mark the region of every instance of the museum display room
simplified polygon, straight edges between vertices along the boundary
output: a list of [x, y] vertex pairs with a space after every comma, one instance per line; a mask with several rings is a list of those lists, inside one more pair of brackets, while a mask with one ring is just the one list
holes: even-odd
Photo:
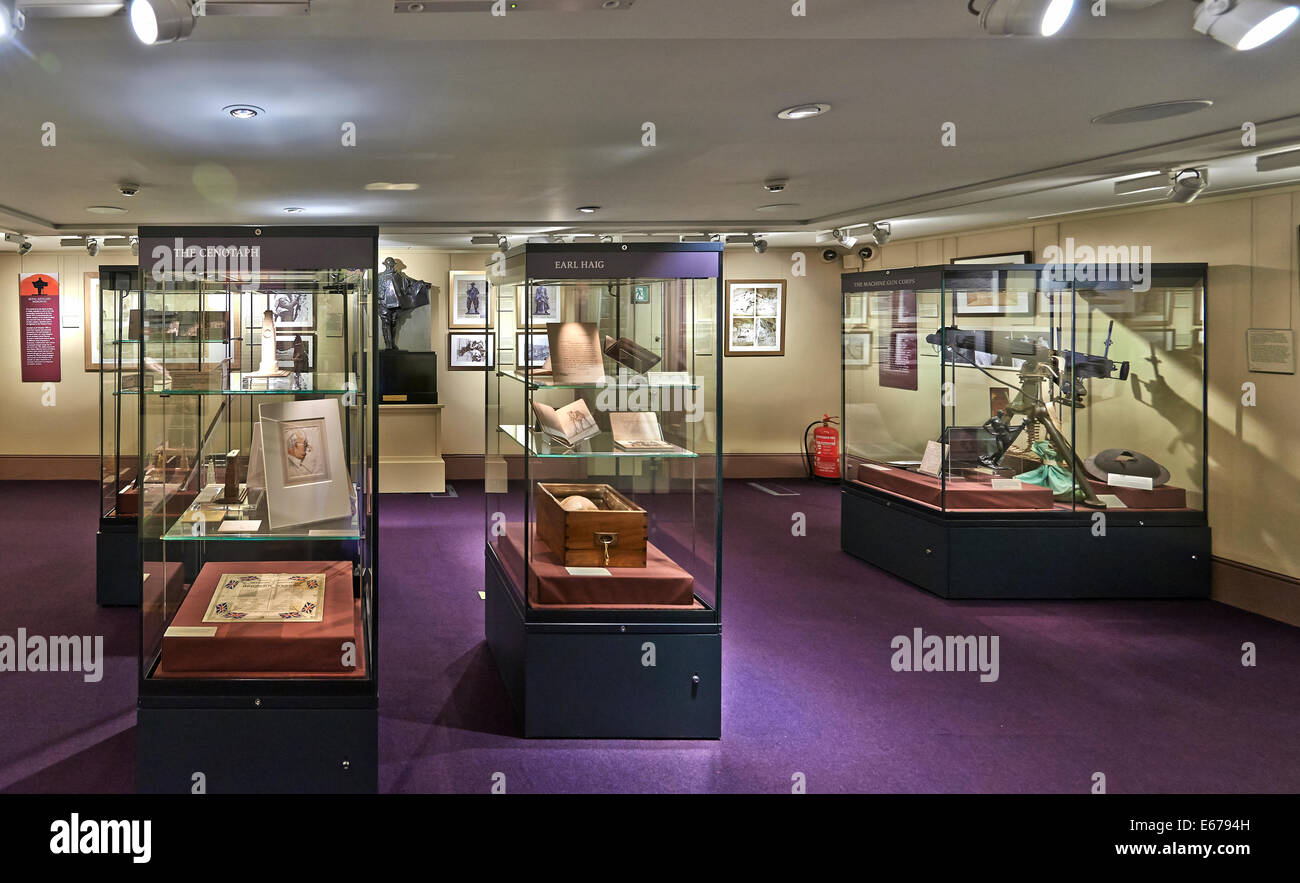
[[[1023, 794], [1026, 831], [1058, 815], [1029, 794], [1249, 795], [1300, 790], [1300, 448], [1295, 326], [1300, 307], [1300, 6], [1272, 0], [1111, 0], [974, 0], [838, 3], [555, 0], [405, 3], [0, 0], [0, 234], [0, 793], [109, 794]], [[280, 854], [342, 854], [371, 839], [399, 848], [437, 835], [422, 810], [414, 839], [347, 804], [339, 845], [317, 848], [330, 807], [247, 801], [158, 812], [128, 797], [107, 815], [152, 817], [170, 845], [212, 837], [204, 813]], [[1120, 807], [1131, 818], [1248, 818], [1255, 809]], [[584, 817], [529, 811], [529, 831], [591, 834]]]

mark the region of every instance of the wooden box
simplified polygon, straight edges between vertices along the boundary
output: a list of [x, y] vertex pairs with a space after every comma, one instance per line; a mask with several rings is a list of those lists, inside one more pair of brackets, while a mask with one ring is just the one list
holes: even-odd
[[[535, 492], [537, 535], [564, 566], [577, 567], [646, 568], [647, 516], [645, 511], [607, 484], [539, 483]], [[567, 511], [561, 507], [560, 502], [571, 495], [588, 498], [600, 508], [594, 510]]]

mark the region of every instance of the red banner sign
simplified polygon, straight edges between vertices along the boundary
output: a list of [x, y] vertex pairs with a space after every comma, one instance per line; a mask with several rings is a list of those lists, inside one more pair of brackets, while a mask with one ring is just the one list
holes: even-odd
[[57, 274], [20, 274], [19, 299], [20, 350], [22, 362], [22, 382], [59, 382], [61, 378], [60, 326], [59, 307], [59, 284]]

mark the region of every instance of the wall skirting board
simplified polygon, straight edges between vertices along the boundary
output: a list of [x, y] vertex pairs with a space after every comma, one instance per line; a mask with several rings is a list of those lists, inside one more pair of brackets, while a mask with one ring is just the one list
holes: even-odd
[[0, 480], [98, 480], [100, 467], [98, 455], [20, 455], [2, 454], [0, 458]]
[[1215, 557], [1212, 564], [1212, 597], [1216, 601], [1296, 626], [1300, 626], [1300, 580], [1285, 575], [1244, 564]]

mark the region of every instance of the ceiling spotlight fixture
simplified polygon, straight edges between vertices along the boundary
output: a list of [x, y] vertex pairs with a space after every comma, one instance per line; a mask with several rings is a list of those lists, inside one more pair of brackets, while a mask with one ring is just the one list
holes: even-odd
[[1268, 43], [1290, 28], [1300, 17], [1300, 6], [1285, 5], [1275, 0], [1202, 0], [1195, 10], [1193, 22], [1194, 29], [1238, 50], [1247, 51]]
[[418, 190], [420, 186], [418, 183], [401, 183], [379, 182], [373, 182], [365, 185], [365, 190], [370, 191], [411, 191]]
[[600, 242], [604, 244], [611, 244], [615, 241], [613, 235], [607, 234], [600, 234]]
[[510, 246], [508, 238], [504, 235], [498, 235], [496, 239], [496, 244], [499, 250], [503, 252], [508, 251]]
[[18, 9], [14, 0], [0, 0], [0, 40], [13, 36], [16, 32], [24, 29], [25, 21], [24, 13]]
[[892, 236], [892, 227], [890, 222], [879, 222], [869, 225], [866, 235], [874, 244], [882, 246], [888, 243]]
[[755, 252], [760, 255], [765, 253], [768, 249], [769, 245], [767, 240], [759, 235], [754, 238], [754, 243], [753, 247]]
[[131, 0], [129, 10], [131, 25], [137, 38], [147, 46], [187, 39], [194, 29], [195, 18], [191, 4], [188, 0]]
[[283, 209], [284, 213], [291, 214], [300, 214], [305, 212], [305, 209], [303, 207], [291, 206]]
[[585, 206], [579, 206], [576, 210], [581, 213], [593, 214], [600, 210], [600, 206], [590, 205]]
[[250, 104], [237, 104], [223, 107], [222, 110], [230, 116], [237, 119], [253, 119], [266, 112], [264, 109]]
[[87, 236], [86, 245], [87, 254], [91, 257], [97, 257], [100, 247], [99, 242], [95, 239]]
[[1058, 33], [1070, 18], [1075, 4], [1074, 0], [992, 0], [978, 13], [972, 0], [967, 7], [974, 14], [979, 15], [981, 27], [988, 33], [996, 35], [1025, 35], [1049, 37]]
[[786, 120], [801, 120], [823, 115], [831, 109], [831, 105], [824, 103], [808, 103], [787, 107], [776, 114], [778, 118]]
[[788, 187], [788, 179], [780, 178], [775, 178], [767, 180], [763, 185], [765, 190], [772, 193], [777, 193], [782, 192]]
[[857, 241], [857, 237], [848, 235], [847, 230], [843, 228], [838, 228], [832, 231], [832, 235], [833, 239], [846, 249], [852, 249]]
[[32, 250], [32, 243], [24, 234], [14, 233], [6, 233], [3, 240], [8, 243], [13, 243], [17, 244], [18, 254], [23, 256]]
[[134, 257], [139, 255], [139, 237], [134, 235], [129, 237], [132, 254]]
[[1183, 204], [1188, 204], [1194, 201], [1207, 189], [1209, 183], [1207, 167], [1184, 169], [1173, 173], [1170, 177], [1171, 191], [1169, 197], [1171, 201]]

